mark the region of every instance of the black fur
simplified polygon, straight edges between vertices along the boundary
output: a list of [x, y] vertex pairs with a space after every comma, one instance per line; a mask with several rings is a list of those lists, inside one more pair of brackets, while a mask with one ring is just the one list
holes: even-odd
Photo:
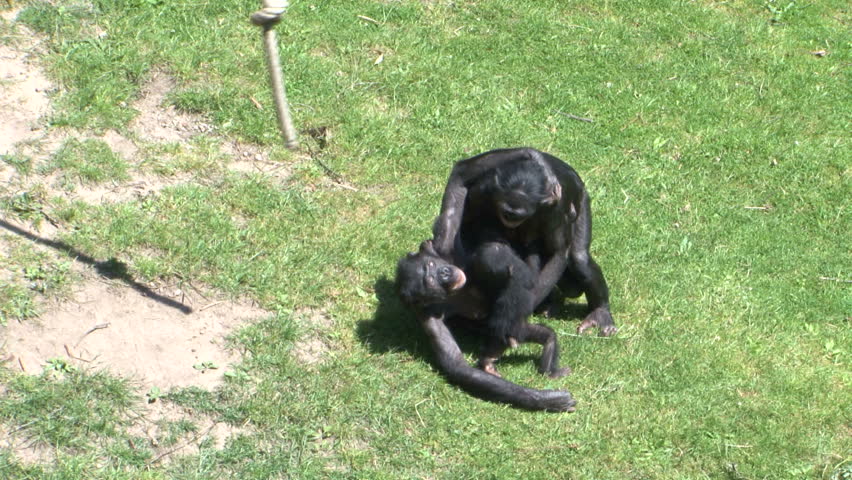
[[[456, 342], [443, 322], [451, 317], [458, 316], [474, 321], [486, 319], [489, 307], [483, 296], [485, 292], [500, 292], [516, 280], [524, 282], [527, 294], [526, 304], [520, 310], [525, 314], [519, 317], [514, 313], [506, 314], [518, 319], [508, 330], [510, 336], [518, 341], [531, 341], [544, 345], [540, 369], [551, 376], [563, 376], [567, 371], [558, 369], [558, 349], [555, 333], [544, 325], [531, 325], [525, 322], [533, 301], [530, 289], [533, 283], [528, 267], [514, 254], [507, 261], [504, 255], [506, 246], [487, 244], [475, 252], [470, 263], [470, 278], [487, 278], [489, 283], [483, 290], [478, 289], [471, 279], [460, 285], [454, 281], [467, 276], [456, 266], [437, 255], [430, 241], [425, 241], [417, 253], [408, 254], [399, 261], [397, 271], [397, 288], [403, 301], [417, 311], [423, 327], [430, 339], [439, 365], [450, 381], [485, 399], [509, 403], [522, 408], [552, 411], [573, 411], [575, 403], [569, 392], [546, 390], [542, 391], [525, 388], [471, 367], [465, 360]], [[493, 374], [493, 361], [508, 347], [508, 340], [489, 335], [489, 342], [479, 363]], [[443, 269], [452, 270], [451, 281], [442, 281], [436, 274]], [[494, 308], [517, 309], [507, 302], [502, 308], [497, 300]]]
[[[528, 265], [534, 266], [544, 262], [533, 290], [534, 305], [539, 305], [558, 285], [573, 286], [571, 293], [576, 294], [578, 289], [586, 295], [589, 313], [577, 329], [581, 332], [591, 327], [599, 327], [602, 335], [611, 335], [617, 331], [609, 309], [609, 290], [601, 270], [589, 252], [591, 240], [591, 217], [590, 200], [584, 185], [576, 171], [555, 156], [529, 148], [490, 151], [458, 162], [454, 167], [447, 184], [442, 203], [442, 211], [433, 228], [435, 250], [443, 258], [454, 258], [465, 245], [456, 241], [461, 230], [463, 236], [471, 233], [476, 236], [474, 243], [490, 238], [506, 241], [522, 255]], [[494, 324], [510, 322], [510, 319], [495, 319]]]

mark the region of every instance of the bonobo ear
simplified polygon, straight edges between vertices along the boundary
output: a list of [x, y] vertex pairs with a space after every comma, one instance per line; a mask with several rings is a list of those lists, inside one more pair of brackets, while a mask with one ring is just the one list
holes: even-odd
[[562, 192], [562, 188], [560, 182], [554, 182], [547, 185], [547, 194], [543, 200], [542, 200], [541, 204], [551, 206], [557, 204], [561, 198]]

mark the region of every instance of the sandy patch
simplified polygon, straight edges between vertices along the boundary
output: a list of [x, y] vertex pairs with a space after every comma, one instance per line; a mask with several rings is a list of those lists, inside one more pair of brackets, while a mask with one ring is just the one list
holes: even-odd
[[47, 445], [32, 438], [21, 427], [9, 428], [0, 423], [0, 450], [5, 450], [10, 451], [17, 460], [26, 465], [41, 464], [47, 464], [52, 463], [55, 459], [55, 454], [52, 448]]
[[208, 133], [214, 130], [213, 126], [204, 122], [197, 116], [181, 112], [165, 102], [166, 96], [176, 85], [175, 79], [164, 73], [156, 72], [142, 89], [140, 98], [132, 106], [141, 113], [131, 123], [131, 128], [144, 139], [165, 142], [179, 142], [201, 133]]
[[320, 363], [329, 355], [330, 348], [326, 339], [322, 337], [322, 332], [330, 330], [333, 326], [334, 321], [328, 313], [323, 310], [309, 308], [296, 311], [294, 314], [299, 324], [305, 327], [305, 331], [295, 343], [293, 349], [293, 353], [296, 359], [301, 363], [305, 365], [311, 365]]
[[195, 302], [182, 292], [176, 292], [175, 301], [190, 305], [194, 309], [187, 315], [172, 304], [144, 296], [119, 282], [111, 283], [101, 279], [93, 279], [86, 282], [74, 292], [71, 299], [50, 310], [37, 321], [13, 322], [0, 330], [6, 340], [3, 356], [10, 359], [7, 363], [29, 374], [39, 374], [48, 359], [61, 358], [82, 369], [106, 369], [114, 374], [134, 379], [146, 391], [154, 385], [164, 391], [174, 387], [196, 386], [211, 389], [223, 381], [223, 374], [240, 356], [225, 346], [225, 337], [237, 326], [267, 315], [265, 311], [254, 306], [227, 301], [204, 300]]
[[[13, 153], [15, 144], [42, 134], [44, 126], [41, 118], [49, 112], [50, 104], [46, 92], [52, 88], [52, 83], [30, 62], [30, 54], [26, 49], [0, 44], [0, 112], [3, 119], [0, 123], [0, 155]], [[33, 35], [20, 26], [23, 35]]]

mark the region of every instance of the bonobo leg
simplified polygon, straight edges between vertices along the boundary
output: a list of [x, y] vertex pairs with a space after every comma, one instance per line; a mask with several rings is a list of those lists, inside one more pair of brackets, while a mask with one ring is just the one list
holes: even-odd
[[421, 324], [430, 341], [439, 366], [450, 381], [468, 391], [488, 400], [507, 403], [522, 408], [555, 412], [574, 411], [576, 403], [569, 392], [554, 390], [536, 390], [520, 386], [471, 367], [466, 361], [454, 338], [444, 323], [443, 317], [426, 316], [421, 319]]
[[571, 369], [568, 367], [559, 368], [559, 348], [556, 333], [550, 328], [541, 324], [534, 324], [524, 323], [516, 329], [515, 336], [519, 342], [532, 342], [540, 344], [543, 348], [539, 368], [539, 372], [553, 378], [559, 378], [571, 373]]
[[[543, 346], [539, 367], [539, 372], [553, 378], [560, 378], [571, 373], [570, 367], [559, 368], [559, 348], [556, 333], [550, 328], [541, 324], [531, 324], [524, 322], [514, 327], [512, 334], [510, 345], [513, 349], [519, 343], [533, 342]], [[478, 367], [484, 371], [496, 376], [501, 377], [494, 364], [502, 355], [506, 349], [505, 344], [496, 339], [491, 339], [488, 343], [478, 361]]]
[[579, 213], [571, 234], [572, 238], [569, 256], [569, 263], [564, 275], [573, 277], [572, 279], [585, 293], [590, 313], [585, 318], [578, 328], [578, 334], [592, 327], [599, 327], [601, 336], [609, 336], [615, 334], [617, 330], [610, 312], [609, 301], [609, 291], [601, 269], [591, 256], [590, 252], [591, 234], [591, 212], [588, 195], [584, 195], [580, 203]]
[[578, 333], [582, 333], [586, 330], [593, 327], [600, 328], [600, 336], [609, 336], [615, 334], [618, 330], [611, 315], [608, 300], [609, 295], [608, 288], [600, 268], [590, 255], [576, 255], [572, 254], [571, 264], [566, 274], [572, 275], [585, 293], [590, 312], [585, 318], [578, 328]]

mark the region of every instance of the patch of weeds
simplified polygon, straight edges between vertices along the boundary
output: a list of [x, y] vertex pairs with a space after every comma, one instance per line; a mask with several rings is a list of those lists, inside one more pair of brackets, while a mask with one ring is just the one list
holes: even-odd
[[162, 395], [160, 388], [156, 386], [152, 386], [146, 394], [147, 402], [152, 403], [156, 402]]
[[199, 135], [190, 140], [188, 144], [156, 144], [145, 147], [144, 152], [145, 159], [143, 166], [161, 176], [173, 176], [180, 173], [209, 174], [220, 170], [227, 162], [227, 156], [222, 153], [219, 140], [203, 135]]
[[200, 371], [205, 372], [208, 370], [214, 370], [219, 368], [218, 365], [211, 361], [204, 361], [193, 365], [193, 368]]
[[50, 69], [53, 76], [64, 85], [80, 87], [68, 89], [55, 97], [56, 115], [51, 119], [54, 126], [71, 126], [98, 130], [123, 127], [136, 113], [129, 105], [138, 88], [138, 81], [148, 67], [141, 59], [143, 49], [135, 45], [114, 41], [118, 33], [108, 25], [97, 25], [98, 21], [102, 20], [103, 5], [93, 6], [91, 2], [34, 2], [19, 15], [18, 20], [39, 32], [47, 35], [51, 50], [59, 61], [53, 62]]
[[19, 265], [24, 278], [28, 283], [29, 288], [40, 293], [44, 293], [61, 290], [69, 283], [70, 277], [71, 261], [57, 258], [49, 252], [37, 250], [27, 243], [21, 243], [11, 249], [8, 260], [9, 265]]
[[58, 375], [71, 374], [75, 373], [79, 370], [72, 365], [70, 365], [66, 359], [60, 358], [47, 359], [43, 368], [43, 373], [46, 377], [52, 374]]
[[779, 24], [793, 16], [801, 8], [795, 0], [768, 0], [765, 6], [772, 16], [770, 20], [773, 24]]
[[166, 432], [164, 436], [159, 439], [160, 446], [164, 447], [168, 447], [176, 445], [183, 438], [198, 431], [198, 426], [193, 422], [185, 418], [174, 421], [162, 420], [164, 421], [159, 422], [162, 429]]
[[0, 322], [6, 323], [10, 319], [23, 320], [38, 315], [35, 299], [38, 294], [43, 296], [59, 294], [63, 292], [72, 279], [70, 260], [60, 258], [50, 253], [38, 250], [26, 243], [8, 237], [11, 246], [7, 255], [0, 257], [0, 268], [7, 273], [7, 278], [5, 283], [0, 284]]
[[32, 292], [21, 286], [0, 283], [0, 325], [6, 325], [10, 319], [21, 320], [34, 317], [38, 314], [34, 302]]
[[51, 36], [66, 35], [76, 36], [80, 34], [87, 22], [94, 18], [96, 13], [91, 5], [83, 2], [60, 5], [56, 5], [46, 2], [34, 2], [18, 15], [18, 21], [24, 23], [37, 32]]
[[61, 182], [63, 187], [68, 190], [74, 190], [74, 179], [84, 183], [101, 183], [108, 180], [125, 180], [129, 178], [127, 163], [111, 150], [107, 144], [100, 140], [88, 139], [81, 142], [76, 139], [72, 138], [67, 140], [53, 156], [49, 164], [45, 169], [45, 173], [58, 169], [63, 171]]
[[222, 409], [216, 394], [205, 390], [194, 387], [186, 387], [188, 388], [177, 389], [170, 392], [166, 397], [170, 401], [178, 405], [193, 409], [193, 410], [206, 413], [221, 413]]
[[[6, 381], [7, 391], [0, 399], [0, 420], [10, 425], [20, 425], [19, 429], [36, 441], [46, 443], [57, 448], [86, 448], [92, 441], [119, 437], [120, 427], [127, 423], [127, 416], [133, 401], [133, 396], [126, 381], [103, 373], [87, 374], [65, 368], [50, 368], [41, 376], [35, 377], [23, 375], [12, 376]], [[53, 362], [50, 367], [61, 365]]]
[[131, 3], [138, 8], [143, 7], [147, 7], [151, 8], [160, 6], [164, 4], [164, 0], [133, 0]]
[[18, 174], [25, 176], [30, 174], [32, 171], [32, 160], [30, 157], [18, 154], [7, 155], [0, 155], [0, 160], [14, 168]]
[[829, 480], [852, 480], [852, 461], [849, 461], [836, 467], [829, 478]]
[[29, 190], [16, 193], [10, 196], [0, 198], [0, 210], [10, 213], [19, 219], [27, 222], [31, 222], [37, 228], [44, 217], [44, 206], [47, 202], [47, 194], [43, 185], [39, 184], [33, 187]]

